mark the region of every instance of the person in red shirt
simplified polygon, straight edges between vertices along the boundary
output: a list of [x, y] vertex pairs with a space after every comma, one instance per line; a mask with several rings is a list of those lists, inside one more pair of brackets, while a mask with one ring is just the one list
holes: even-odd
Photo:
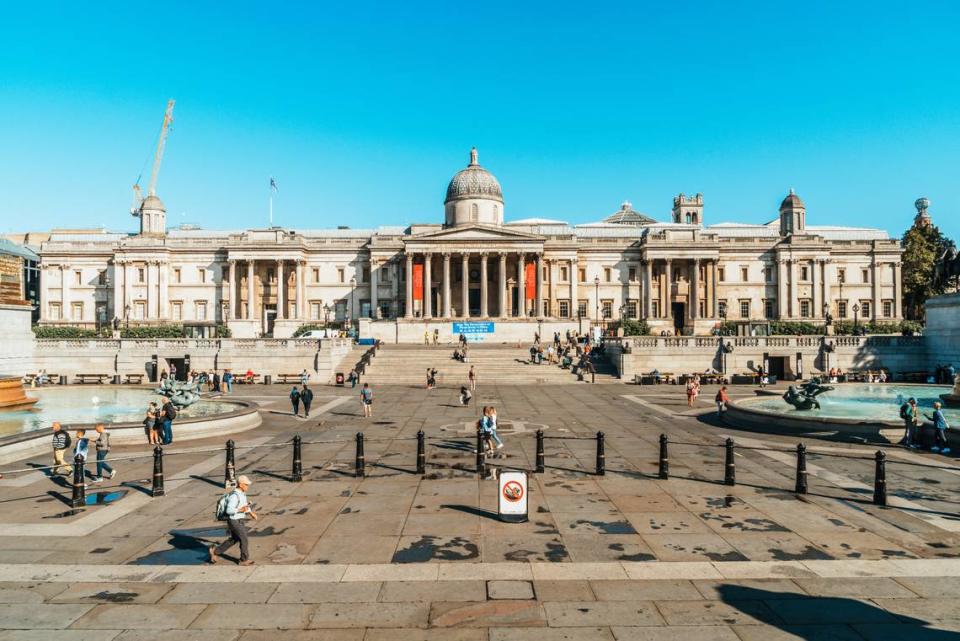
[[722, 419], [722, 415], [725, 410], [730, 400], [728, 395], [726, 386], [721, 386], [715, 397], [715, 401], [717, 405], [717, 416]]

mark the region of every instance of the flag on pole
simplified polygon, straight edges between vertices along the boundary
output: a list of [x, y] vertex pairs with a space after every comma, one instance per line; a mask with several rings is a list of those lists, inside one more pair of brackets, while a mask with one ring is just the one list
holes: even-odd
[[270, 187], [272, 191], [277, 192], [279, 191], [277, 184], [274, 178], [272, 176], [270, 179]]

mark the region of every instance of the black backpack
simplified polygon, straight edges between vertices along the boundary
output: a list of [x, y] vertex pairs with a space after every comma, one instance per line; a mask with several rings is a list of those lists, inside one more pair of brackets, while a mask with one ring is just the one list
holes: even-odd
[[901, 419], [907, 419], [908, 415], [909, 403], [905, 403], [900, 406], [899, 415]]
[[177, 411], [175, 406], [170, 402], [169, 402], [163, 406], [163, 410], [166, 418], [170, 420], [176, 419], [177, 415]]
[[72, 443], [72, 439], [68, 431], [64, 430], [64, 447], [65, 449], [69, 449]]

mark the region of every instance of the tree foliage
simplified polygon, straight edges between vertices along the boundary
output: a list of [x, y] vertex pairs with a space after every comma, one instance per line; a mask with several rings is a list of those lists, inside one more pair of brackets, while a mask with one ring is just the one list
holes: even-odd
[[901, 276], [903, 289], [903, 311], [905, 318], [913, 320], [923, 320], [925, 315], [924, 304], [928, 298], [944, 293], [944, 286], [937, 286], [933, 281], [936, 260], [950, 243], [934, 224], [914, 224], [902, 237], [903, 251]]

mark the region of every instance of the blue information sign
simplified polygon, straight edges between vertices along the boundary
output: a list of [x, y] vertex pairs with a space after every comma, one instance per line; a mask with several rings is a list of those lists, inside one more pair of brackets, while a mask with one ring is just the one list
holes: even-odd
[[486, 335], [495, 333], [495, 322], [489, 322], [479, 321], [475, 322], [467, 321], [465, 322], [453, 322], [453, 334], [457, 336], [463, 334], [468, 341], [483, 341]]

